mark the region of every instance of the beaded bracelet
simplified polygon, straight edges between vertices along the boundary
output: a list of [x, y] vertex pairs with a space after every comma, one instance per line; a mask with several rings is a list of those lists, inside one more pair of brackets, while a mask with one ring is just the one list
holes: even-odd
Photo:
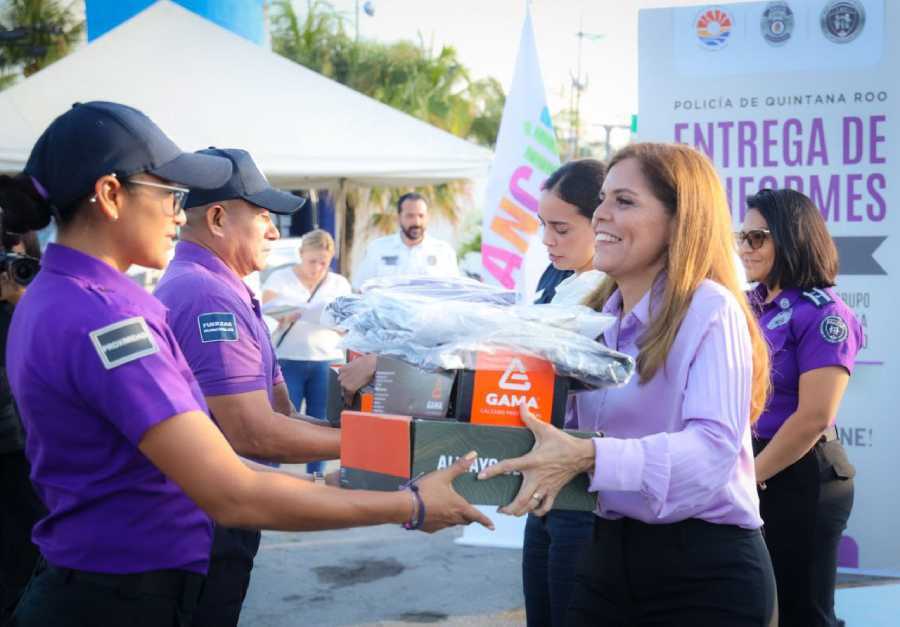
[[403, 523], [403, 527], [408, 530], [418, 530], [422, 528], [424, 524], [426, 514], [425, 505], [420, 493], [417, 482], [423, 475], [424, 473], [413, 478], [401, 485], [398, 489], [410, 491], [414, 497], [414, 511], [409, 521]]

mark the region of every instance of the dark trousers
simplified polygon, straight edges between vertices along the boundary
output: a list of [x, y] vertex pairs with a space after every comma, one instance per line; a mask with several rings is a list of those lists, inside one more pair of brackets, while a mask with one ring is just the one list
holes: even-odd
[[[777, 582], [780, 625], [784, 627], [831, 627], [839, 624], [834, 613], [834, 601], [838, 546], [851, 512], [854, 496], [853, 476], [855, 471], [849, 462], [839, 440], [819, 443], [800, 460], [768, 480], [766, 489], [760, 492], [760, 509], [764, 524], [764, 535], [772, 560]], [[767, 441], [757, 441], [755, 447], [758, 453], [766, 445]]]
[[259, 531], [229, 528], [216, 525], [207, 580], [199, 602], [193, 616], [192, 627], [232, 627], [237, 626], [243, 602], [249, 586], [253, 562], [258, 550], [261, 536]]
[[11, 615], [16, 604], [24, 591], [39, 558], [39, 550], [30, 542], [33, 525], [46, 514], [46, 510], [35, 493], [29, 477], [30, 468], [24, 452], [0, 454], [0, 625]]
[[775, 584], [770, 559], [760, 531], [710, 523], [695, 519], [670, 524], [650, 525], [631, 519], [609, 520], [598, 518], [595, 524], [594, 541], [580, 563], [566, 624], [570, 626], [751, 627], [762, 627], [771, 624], [775, 608]]
[[554, 510], [542, 517], [529, 514], [525, 528], [522, 569], [527, 623], [529, 627], [562, 627], [565, 623], [565, 618], [575, 578], [576, 567], [580, 558], [592, 541], [595, 516], [593, 512]]
[[[305, 415], [325, 420], [326, 416], [329, 361], [303, 361], [283, 359], [279, 361], [291, 401], [295, 408], [300, 411], [302, 404], [305, 400]], [[322, 472], [325, 464], [321, 461], [306, 463], [308, 473]]]
[[12, 618], [12, 627], [103, 627], [118, 626], [141, 627], [190, 627], [192, 613], [203, 585], [204, 576], [182, 571], [160, 571], [130, 575], [105, 575], [60, 569], [41, 562], [37, 568]]

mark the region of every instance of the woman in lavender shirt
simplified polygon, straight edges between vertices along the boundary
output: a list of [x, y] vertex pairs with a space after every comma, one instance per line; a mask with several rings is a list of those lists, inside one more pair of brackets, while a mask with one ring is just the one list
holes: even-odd
[[518, 497], [504, 510], [515, 515], [548, 512], [559, 489], [579, 473], [587, 472], [598, 501], [593, 543], [581, 561], [567, 619], [567, 625], [769, 625], [775, 620], [775, 586], [771, 563], [762, 537], [750, 428], [765, 404], [769, 371], [766, 344], [741, 289], [733, 259], [734, 247], [727, 201], [717, 174], [707, 159], [687, 146], [637, 143], [620, 151], [612, 160], [593, 221], [596, 238], [594, 266], [608, 275], [588, 303], [619, 318], [604, 335], [605, 344], [636, 357], [637, 375], [624, 387], [579, 394], [569, 405], [580, 429], [598, 432], [593, 439], [578, 439], [524, 414], [525, 423], [536, 433], [536, 446], [527, 456], [499, 463], [482, 473], [483, 478], [518, 469], [525, 476]]

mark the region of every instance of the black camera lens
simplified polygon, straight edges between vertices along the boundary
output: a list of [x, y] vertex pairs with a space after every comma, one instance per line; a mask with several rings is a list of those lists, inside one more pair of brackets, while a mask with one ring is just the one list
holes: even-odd
[[22, 286], [27, 286], [35, 277], [40, 269], [40, 264], [37, 259], [27, 256], [9, 252], [5, 253], [0, 253], [0, 272], [6, 271], [13, 281]]

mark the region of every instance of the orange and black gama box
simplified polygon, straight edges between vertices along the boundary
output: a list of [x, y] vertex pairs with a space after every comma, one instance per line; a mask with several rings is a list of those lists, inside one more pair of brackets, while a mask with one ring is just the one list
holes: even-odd
[[328, 398], [328, 419], [333, 424], [338, 424], [340, 413], [344, 408], [383, 414], [409, 415], [419, 418], [446, 419], [494, 426], [521, 426], [519, 406], [525, 404], [533, 415], [560, 428], [564, 423], [570, 380], [557, 374], [552, 364], [539, 358], [508, 352], [482, 353], [473, 355], [475, 368], [456, 371], [428, 371], [390, 357], [378, 356], [373, 383], [359, 394], [349, 406], [345, 406], [335, 371], [330, 376]]
[[[481, 481], [476, 478], [477, 473], [501, 460], [525, 455], [534, 445], [534, 435], [526, 428], [467, 423], [447, 420], [418, 419], [408, 416], [346, 411], [342, 414], [341, 461], [341, 483], [345, 488], [393, 491], [412, 477], [450, 466], [460, 457], [475, 449], [478, 455], [467, 473], [454, 480], [455, 490], [473, 504], [505, 506], [517, 495], [522, 479], [521, 475], [512, 474]], [[591, 511], [596, 505], [596, 496], [588, 491], [588, 477], [582, 472], [563, 488], [554, 503], [554, 509]], [[590, 433], [568, 431], [579, 437], [591, 437]]]

